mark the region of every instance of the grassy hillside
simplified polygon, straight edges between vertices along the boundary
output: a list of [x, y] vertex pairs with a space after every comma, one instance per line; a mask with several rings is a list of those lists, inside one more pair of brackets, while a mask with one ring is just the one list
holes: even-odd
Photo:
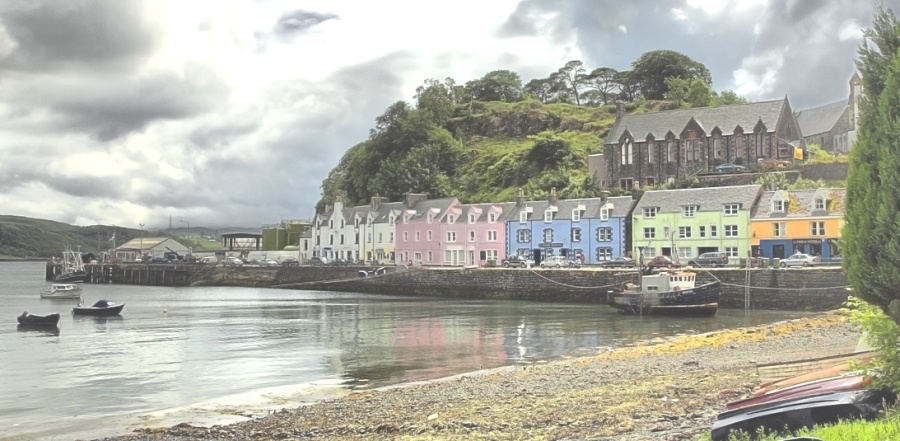
[[[102, 225], [81, 227], [53, 221], [15, 216], [0, 215], [0, 259], [19, 259], [61, 257], [63, 250], [67, 247], [97, 254], [100, 248], [107, 250], [112, 244], [109, 240], [115, 231], [117, 245], [121, 245], [129, 240], [140, 236], [140, 230]], [[164, 234], [144, 230], [144, 236]]]

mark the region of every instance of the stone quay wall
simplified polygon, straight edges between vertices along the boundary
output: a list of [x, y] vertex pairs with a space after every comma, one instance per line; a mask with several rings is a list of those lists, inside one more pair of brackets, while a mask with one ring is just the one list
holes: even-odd
[[[388, 267], [386, 274], [360, 278], [360, 271], [373, 270], [365, 267], [314, 267], [310, 266], [270, 268], [250, 267], [228, 267], [192, 264], [168, 265], [124, 264], [91, 266], [87, 268], [92, 283], [110, 283], [164, 286], [238, 286], [370, 293], [374, 294], [577, 303], [606, 303], [609, 289], [638, 279], [634, 272], [588, 268], [573, 270], [478, 268], [414, 268], [399, 272], [396, 267]], [[818, 267], [789, 269], [754, 268], [723, 268], [697, 271], [699, 284], [719, 280], [722, 284], [721, 308], [742, 309], [748, 301], [751, 309], [806, 311], [823, 311], [841, 307], [849, 295], [847, 278], [841, 267]]]

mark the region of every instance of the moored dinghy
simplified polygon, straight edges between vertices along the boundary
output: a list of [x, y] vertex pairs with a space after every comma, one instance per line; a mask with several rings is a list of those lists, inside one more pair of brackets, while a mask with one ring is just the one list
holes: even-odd
[[111, 316], [120, 314], [125, 305], [123, 304], [118, 304], [105, 300], [99, 300], [91, 306], [85, 306], [81, 304], [73, 308], [73, 314], [78, 315], [101, 316]]
[[54, 313], [42, 316], [30, 314], [26, 311], [21, 315], [17, 317], [18, 325], [27, 326], [56, 327], [61, 316], [57, 313]]

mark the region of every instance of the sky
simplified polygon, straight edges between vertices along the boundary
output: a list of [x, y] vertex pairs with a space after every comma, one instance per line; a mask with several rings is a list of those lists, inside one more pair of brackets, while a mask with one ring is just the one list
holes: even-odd
[[[752, 101], [787, 98], [796, 111], [846, 99], [863, 28], [870, 27], [875, 4], [850, 0], [817, 1], [635, 0], [457, 0], [449, 4], [425, 1], [141, 0], [0, 0], [0, 214], [55, 220], [76, 225], [114, 225], [133, 228], [238, 227], [256, 228], [286, 219], [310, 219], [321, 196], [321, 182], [348, 148], [366, 139], [376, 117], [398, 99], [412, 103], [416, 88], [427, 79], [453, 78], [459, 85], [497, 69], [516, 71], [524, 81], [545, 78], [571, 60], [581, 60], [588, 71], [603, 66], [625, 71], [645, 52], [662, 49], [679, 51], [709, 68], [715, 91], [732, 90]], [[900, 0], [883, 3], [900, 12]]]

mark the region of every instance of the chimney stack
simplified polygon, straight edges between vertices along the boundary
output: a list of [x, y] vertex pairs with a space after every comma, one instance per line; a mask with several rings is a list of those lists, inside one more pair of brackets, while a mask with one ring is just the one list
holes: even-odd
[[641, 199], [640, 198], [643, 192], [640, 188], [640, 184], [637, 182], [633, 182], [633, 187], [631, 193], [632, 199], [635, 200]]
[[558, 197], [557, 196], [555, 187], [552, 187], [550, 192], [549, 201], [550, 205], [556, 205], [558, 201]]
[[615, 102], [616, 110], [616, 114], [615, 112], [616, 120], [617, 122], [623, 118], [625, 111], [625, 103], [622, 101], [617, 101]]
[[602, 203], [606, 203], [609, 197], [610, 193], [609, 191], [604, 189], [600, 193], [600, 198]]
[[419, 202], [426, 200], [426, 194], [408, 192], [404, 194], [404, 205], [406, 209], [411, 209]]
[[523, 205], [524, 205], [525, 199], [524, 190], [521, 188], [519, 188], [517, 197], [516, 198], [516, 206], [519, 207]]

